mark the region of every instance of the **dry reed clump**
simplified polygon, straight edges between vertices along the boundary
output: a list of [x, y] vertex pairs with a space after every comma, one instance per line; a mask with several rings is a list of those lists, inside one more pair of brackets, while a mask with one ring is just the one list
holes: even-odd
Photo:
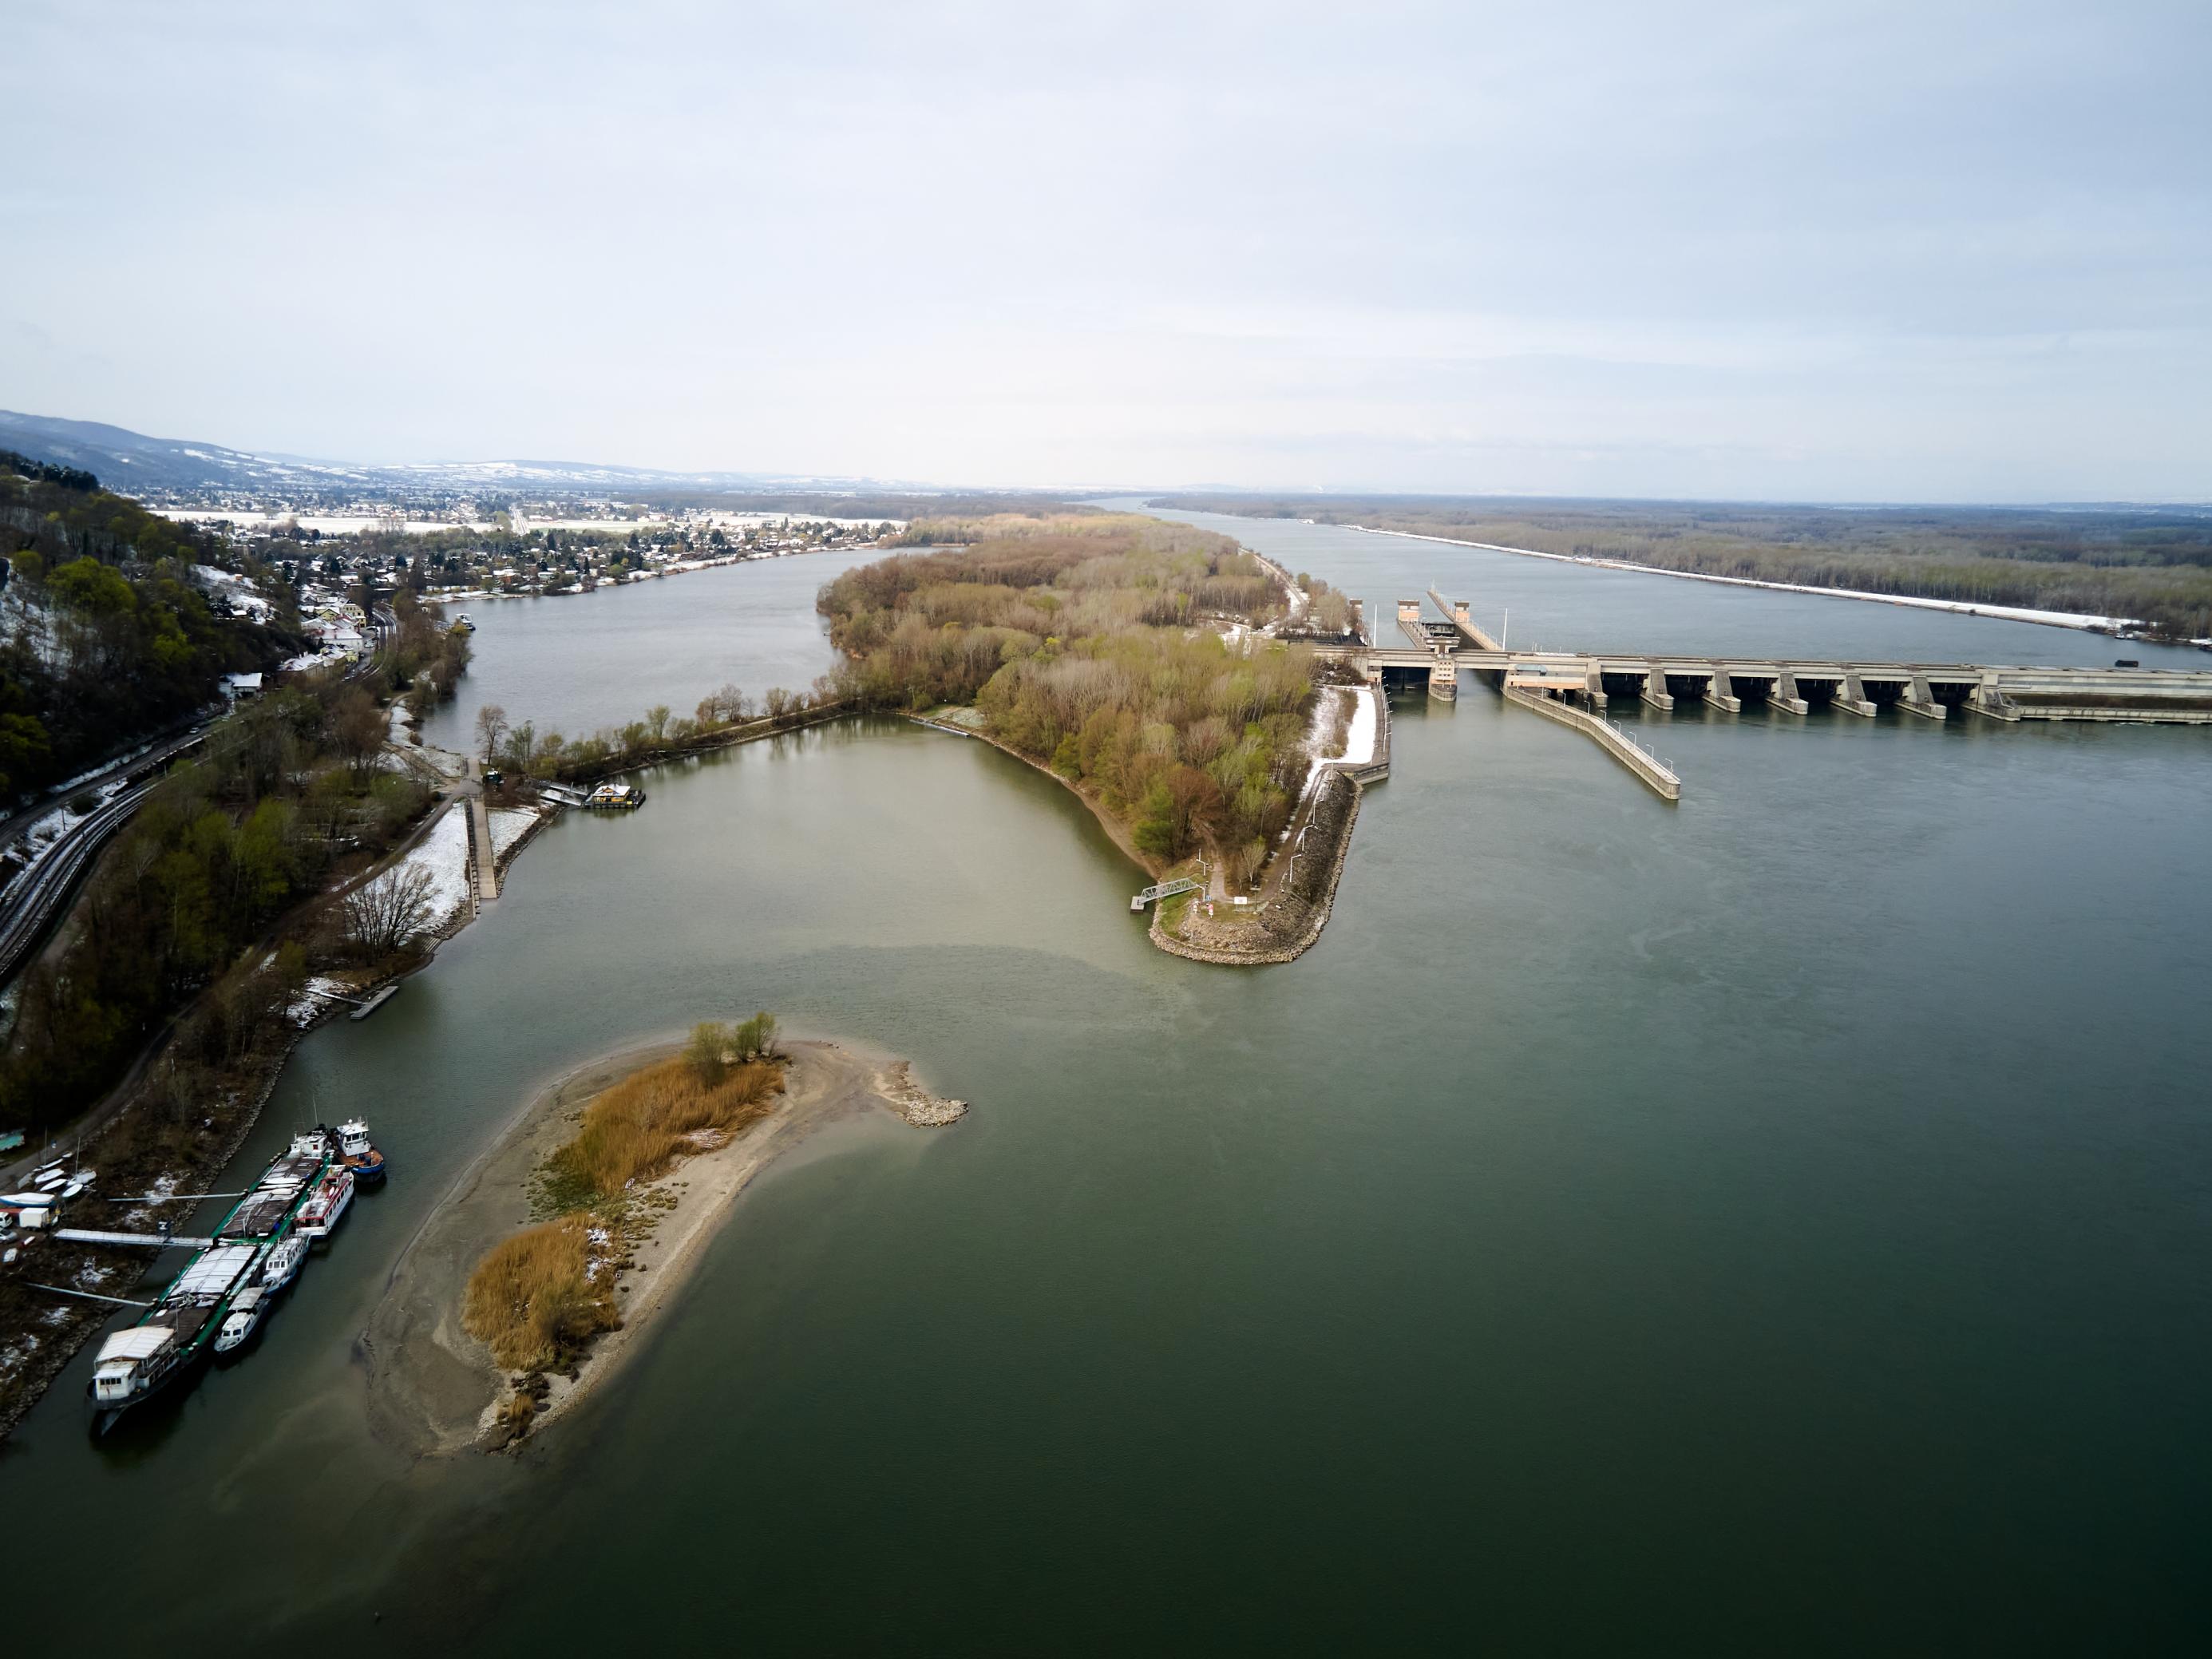
[[781, 1085], [781, 1069], [771, 1061], [759, 1061], [722, 1067], [718, 1078], [706, 1079], [683, 1057], [641, 1071], [605, 1091], [587, 1108], [580, 1133], [549, 1158], [549, 1170], [556, 1181], [585, 1188], [603, 1200], [617, 1198], [634, 1184], [661, 1175], [687, 1148], [687, 1138], [706, 1132], [729, 1132], [762, 1115]]
[[616, 1326], [612, 1272], [603, 1272], [596, 1281], [587, 1275], [590, 1246], [584, 1218], [568, 1218], [528, 1228], [488, 1250], [470, 1279], [464, 1307], [464, 1328], [488, 1346], [503, 1367], [532, 1371], [550, 1367], [598, 1332]]

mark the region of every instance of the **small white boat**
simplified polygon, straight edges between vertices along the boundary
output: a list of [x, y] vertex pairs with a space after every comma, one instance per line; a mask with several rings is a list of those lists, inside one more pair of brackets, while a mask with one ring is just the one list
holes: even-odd
[[212, 1345], [215, 1353], [229, 1352], [243, 1344], [258, 1327], [274, 1292], [266, 1285], [253, 1285], [235, 1295]]
[[293, 1233], [272, 1246], [263, 1265], [260, 1281], [270, 1296], [286, 1287], [296, 1275], [308, 1252], [308, 1242], [303, 1237]]

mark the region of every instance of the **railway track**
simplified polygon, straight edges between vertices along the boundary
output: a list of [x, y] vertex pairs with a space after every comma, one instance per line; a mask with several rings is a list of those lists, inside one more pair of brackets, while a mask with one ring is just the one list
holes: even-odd
[[[0, 900], [0, 987], [10, 982], [30, 959], [66, 907], [77, 884], [100, 850], [128, 820], [162, 777], [171, 760], [208, 739], [211, 724], [117, 766], [67, 793], [72, 797], [121, 775], [127, 786], [63, 835]], [[344, 679], [352, 683], [373, 675], [389, 647], [391, 625], [380, 617], [372, 624], [376, 647], [347, 672]]]
[[100, 847], [125, 823], [159, 779], [152, 778], [123, 791], [70, 829], [37, 863], [30, 867], [0, 902], [0, 985], [11, 980], [37, 949]]

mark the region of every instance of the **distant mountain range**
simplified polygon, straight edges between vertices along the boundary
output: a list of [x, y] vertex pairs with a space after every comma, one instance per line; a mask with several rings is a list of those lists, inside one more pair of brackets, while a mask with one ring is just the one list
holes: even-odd
[[679, 472], [590, 464], [520, 460], [375, 465], [242, 452], [210, 442], [155, 438], [109, 424], [0, 410], [0, 448], [91, 471], [111, 490], [138, 497], [192, 497], [234, 493], [313, 500], [365, 495], [398, 500], [476, 495], [485, 493], [757, 492], [765, 489], [827, 494], [884, 487], [876, 481], [719, 471]]

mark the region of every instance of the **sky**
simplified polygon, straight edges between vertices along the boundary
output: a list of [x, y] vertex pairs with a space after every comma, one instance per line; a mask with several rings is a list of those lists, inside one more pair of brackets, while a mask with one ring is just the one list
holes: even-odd
[[2212, 7], [2203, 0], [1985, 3], [1206, 3], [381, 4], [0, 0], [0, 406], [245, 448], [372, 462], [525, 458], [975, 485], [1225, 487], [1844, 501], [2212, 500]]

